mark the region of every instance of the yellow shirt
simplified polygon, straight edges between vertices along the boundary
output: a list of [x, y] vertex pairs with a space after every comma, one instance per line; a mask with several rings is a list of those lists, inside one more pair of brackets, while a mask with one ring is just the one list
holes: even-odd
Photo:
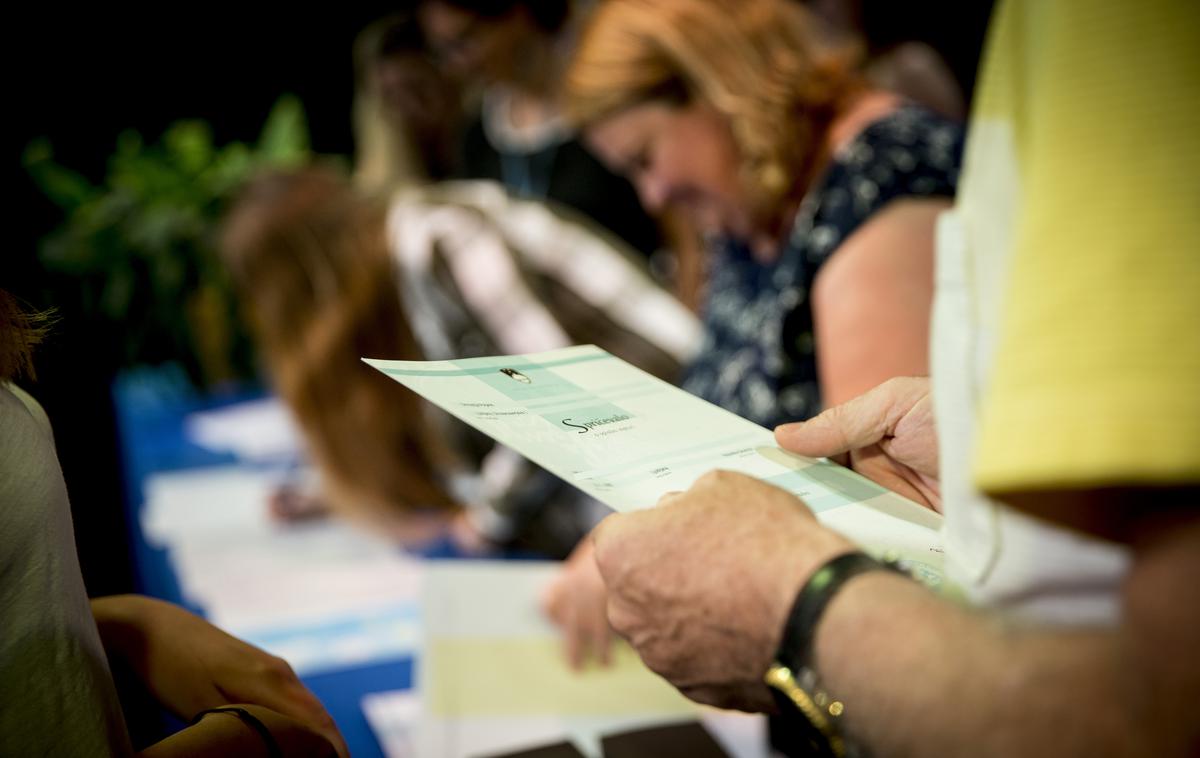
[[1015, 202], [1007, 290], [1001, 298], [993, 371], [981, 408], [974, 472], [979, 488], [994, 492], [1036, 488], [1200, 481], [1200, 4], [1190, 0], [1026, 0], [1006, 3], [997, 9], [972, 120], [1010, 123], [1019, 189]]
[[1010, 0], [996, 8], [967, 137], [963, 178], [954, 210], [939, 220], [936, 290], [931, 348], [941, 463], [947, 579], [975, 603], [1005, 610], [1010, 616], [1054, 623], [1112, 624], [1119, 612], [1118, 589], [1128, 569], [1129, 551], [1022, 514], [984, 494], [1035, 488], [1200, 480], [1200, 290], [1200, 5], [1182, 0]]

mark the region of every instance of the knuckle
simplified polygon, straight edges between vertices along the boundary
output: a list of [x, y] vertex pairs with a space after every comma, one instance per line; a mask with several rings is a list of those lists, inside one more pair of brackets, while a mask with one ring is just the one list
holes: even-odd
[[597, 555], [606, 548], [607, 544], [611, 541], [614, 530], [618, 528], [619, 521], [621, 514], [614, 513], [601, 520], [592, 530], [588, 538], [591, 542], [593, 552]]
[[696, 484], [700, 487], [714, 487], [719, 486], [729, 481], [734, 474], [729, 471], [721, 469], [715, 469], [707, 472], [698, 479]]
[[336, 729], [336, 724], [332, 716], [320, 705], [316, 705], [317, 710], [314, 717], [315, 721], [322, 730], [332, 730]]
[[610, 600], [606, 605], [606, 617], [609, 624], [616, 633], [627, 639], [631, 636], [637, 625], [637, 620], [635, 616], [625, 611], [618, 602], [614, 600]]
[[607, 543], [602, 543], [598, 542], [596, 548], [594, 555], [594, 560], [598, 571], [606, 584], [615, 576], [614, 563], [616, 559], [612, 555], [613, 551]]
[[276, 681], [287, 681], [296, 679], [295, 674], [290, 664], [284, 659], [277, 656], [271, 655], [264, 661], [263, 668], [264, 674], [268, 677]]

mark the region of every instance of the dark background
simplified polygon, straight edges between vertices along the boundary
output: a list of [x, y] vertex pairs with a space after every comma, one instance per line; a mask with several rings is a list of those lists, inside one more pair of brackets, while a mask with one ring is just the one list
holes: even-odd
[[128, 591], [134, 588], [121, 504], [123, 493], [110, 394], [115, 358], [104, 346], [111, 342], [80, 317], [73, 293], [45, 274], [36, 261], [37, 241], [62, 220], [56, 208], [40, 194], [21, 166], [21, 153], [31, 138], [49, 136], [58, 162], [100, 182], [120, 131], [133, 127], [151, 143], [175, 120], [198, 117], [212, 124], [215, 143], [255, 140], [274, 101], [284, 92], [296, 93], [304, 102], [314, 151], [348, 155], [352, 149], [350, 118], [353, 80], [350, 49], [355, 34], [366, 23], [396, 7], [396, 2], [321, 4], [318, 10], [303, 10], [298, 3], [266, 9], [258, 5], [162, 4], [146, 11], [99, 3], [71, 9], [44, 2], [17, 10], [8, 23], [7, 79], [12, 85], [5, 108], [10, 134], [5, 169], [10, 204], [0, 284], [36, 308], [56, 307], [59, 319], [37, 356], [38, 381], [27, 385], [49, 412], [73, 505], [77, 540], [89, 592], [94, 595]]
[[[37, 360], [39, 380], [29, 387], [50, 413], [72, 501], [82, 565], [91, 595], [129, 591], [134, 587], [121, 504], [123, 492], [110, 393], [115, 364], [106, 338], [80, 317], [71, 292], [43, 273], [36, 261], [37, 241], [61, 220], [56, 208], [46, 201], [21, 168], [20, 154], [31, 138], [49, 136], [59, 162], [99, 182], [119, 132], [132, 127], [154, 142], [168, 124], [183, 118], [200, 118], [212, 124], [215, 142], [254, 141], [274, 101], [286, 91], [298, 95], [305, 105], [313, 149], [319, 153], [348, 155], [352, 149], [350, 118], [352, 94], [351, 42], [367, 22], [401, 6], [401, 2], [336, 3], [304, 8], [299, 4], [266, 8], [251, 5], [160, 5], [149, 11], [98, 4], [73, 9], [47, 2], [9, 12], [6, 71], [12, 85], [5, 108], [11, 140], [4, 169], [10, 204], [0, 284], [36, 308], [55, 307], [60, 318]], [[921, 38], [942, 51], [961, 82], [970, 87], [991, 2], [936, 0], [904, 3], [864, 2], [865, 25], [879, 47], [906, 38]]]

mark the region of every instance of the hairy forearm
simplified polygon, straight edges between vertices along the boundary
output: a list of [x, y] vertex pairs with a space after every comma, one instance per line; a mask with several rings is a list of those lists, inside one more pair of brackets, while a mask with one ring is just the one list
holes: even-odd
[[1085, 755], [1125, 755], [1152, 752], [1144, 744], [1126, 706], [1128, 695], [1121, 682], [1119, 637], [1115, 631], [1018, 628], [999, 624], [993, 617], [947, 603], [910, 580], [874, 573], [854, 580], [831, 603], [817, 631], [816, 662], [828, 690], [847, 705], [843, 723], [851, 736], [882, 756], [952, 755], [992, 756]]

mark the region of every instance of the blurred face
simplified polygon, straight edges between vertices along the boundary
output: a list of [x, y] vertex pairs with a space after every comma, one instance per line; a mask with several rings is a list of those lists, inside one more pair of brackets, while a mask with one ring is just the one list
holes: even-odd
[[385, 57], [375, 63], [373, 70], [376, 86], [387, 115], [397, 123], [407, 125], [421, 133], [440, 130], [452, 119], [456, 105], [457, 91], [455, 86], [448, 80], [424, 57], [416, 54], [404, 53]]
[[756, 233], [742, 194], [739, 174], [741, 159], [726, 118], [710, 107], [697, 101], [682, 106], [652, 101], [624, 109], [587, 129], [586, 139], [593, 150], [613, 171], [623, 174], [634, 184], [646, 209], [654, 214], [669, 206], [680, 208], [689, 215], [701, 232], [724, 234], [746, 239]]
[[524, 45], [532, 31], [532, 23], [522, 7], [518, 6], [505, 16], [494, 18], [483, 17], [449, 4], [432, 0], [422, 4], [419, 14], [420, 22], [434, 54], [448, 73], [462, 81], [478, 80], [485, 84], [511, 80]]

